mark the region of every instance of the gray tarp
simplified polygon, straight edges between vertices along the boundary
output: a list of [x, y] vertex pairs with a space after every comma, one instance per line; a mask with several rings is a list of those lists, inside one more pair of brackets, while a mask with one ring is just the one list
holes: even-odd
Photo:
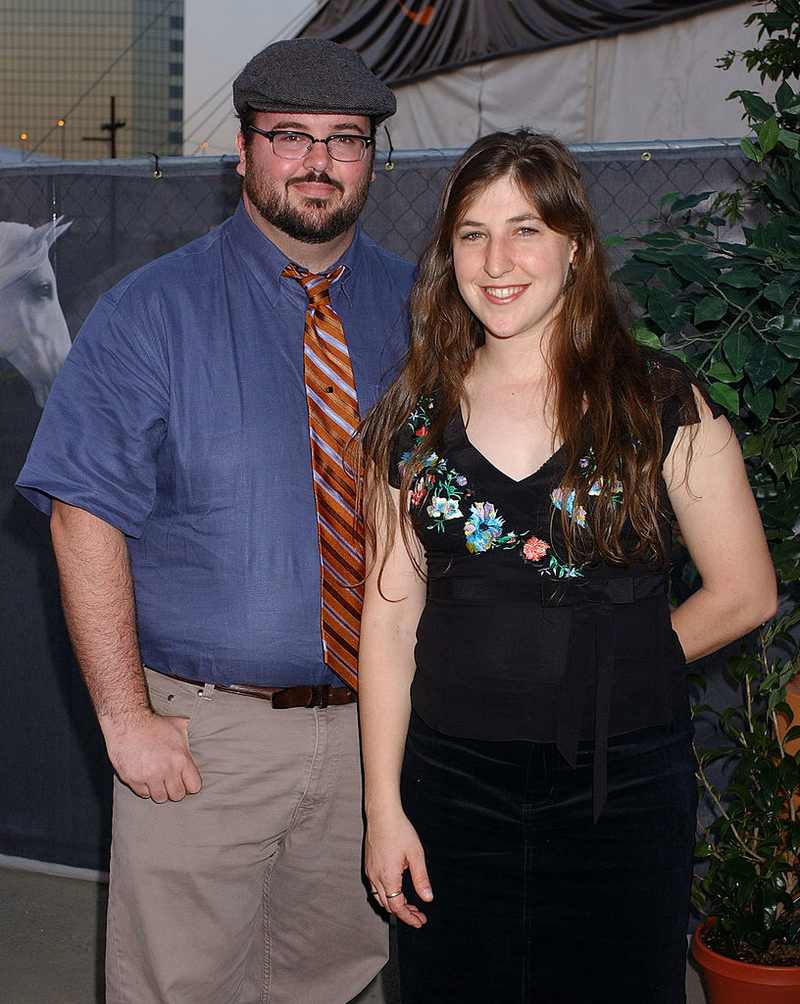
[[358, 50], [372, 70], [391, 86], [403, 85], [440, 73], [503, 56], [533, 52], [628, 31], [647, 28], [738, 3], [741, 0], [652, 0], [646, 3], [633, 0], [517, 0], [337, 0], [328, 0], [299, 34], [328, 38]]

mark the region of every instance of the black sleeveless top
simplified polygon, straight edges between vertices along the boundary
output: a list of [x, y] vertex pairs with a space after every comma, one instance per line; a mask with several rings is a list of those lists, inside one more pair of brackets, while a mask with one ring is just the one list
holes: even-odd
[[[560, 509], [584, 526], [587, 513], [573, 505], [572, 496], [561, 487], [564, 468], [560, 449], [531, 475], [517, 482], [497, 469], [469, 442], [460, 413], [455, 414], [445, 434], [445, 456], [427, 455], [415, 473], [410, 507], [414, 528], [425, 550], [429, 577], [426, 604], [418, 626], [412, 699], [414, 709], [429, 726], [448, 735], [471, 739], [555, 742], [567, 761], [574, 764], [579, 739], [595, 740], [595, 802], [604, 802], [605, 748], [608, 737], [676, 720], [687, 712], [685, 657], [670, 622], [666, 571], [642, 564], [569, 564], [560, 530]], [[679, 427], [699, 421], [689, 371], [669, 355], [658, 353], [651, 363], [652, 379], [663, 368], [679, 389], [662, 404], [665, 458]], [[396, 486], [416, 437], [424, 436], [436, 406], [435, 397], [420, 401], [399, 435], [391, 481]], [[663, 535], [669, 540], [671, 512], [664, 488]]]

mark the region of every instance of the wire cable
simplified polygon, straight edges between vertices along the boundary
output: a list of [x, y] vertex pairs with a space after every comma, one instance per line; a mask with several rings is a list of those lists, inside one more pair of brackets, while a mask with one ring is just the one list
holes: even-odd
[[[184, 144], [195, 141], [196, 145], [192, 155], [199, 153], [204, 142], [208, 144], [209, 140], [229, 120], [232, 110], [230, 104], [230, 88], [240, 71], [241, 67], [224, 82], [184, 120]], [[309, 22], [311, 13], [316, 13], [321, 5], [317, 0], [312, 0], [276, 34], [260, 47], [263, 48], [275, 41], [287, 38], [292, 38]], [[203, 141], [195, 139], [206, 124], [217, 116], [224, 105], [228, 106], [223, 115], [218, 118], [213, 128], [205, 132]], [[209, 102], [214, 101], [219, 95], [223, 95], [199, 122], [194, 125], [187, 135], [187, 127], [192, 120], [202, 112], [206, 112]], [[232, 152], [227, 149], [221, 152]]]
[[[59, 121], [68, 121], [69, 117], [80, 105], [83, 101], [119, 63], [144, 36], [166, 13], [172, 7], [176, 4], [179, 0], [169, 0], [163, 8], [132, 40], [129, 44], [106, 68], [60, 118]], [[50, 128], [33, 148], [31, 152], [37, 151], [41, 146], [60, 126], [55, 125]]]

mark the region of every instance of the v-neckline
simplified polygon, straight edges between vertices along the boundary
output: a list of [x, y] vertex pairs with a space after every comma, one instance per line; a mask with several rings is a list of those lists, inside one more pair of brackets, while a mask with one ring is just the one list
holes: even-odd
[[512, 485], [519, 486], [531, 480], [538, 475], [549, 465], [554, 461], [563, 448], [563, 445], [552, 453], [533, 471], [520, 479], [516, 479], [497, 466], [476, 447], [469, 437], [460, 404], [456, 413], [461, 435], [465, 442], [479, 459], [494, 472]]

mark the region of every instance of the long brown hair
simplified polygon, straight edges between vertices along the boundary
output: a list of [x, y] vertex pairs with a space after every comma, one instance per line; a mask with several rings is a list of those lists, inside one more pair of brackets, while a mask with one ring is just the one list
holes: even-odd
[[[432, 424], [404, 466], [400, 486], [405, 498], [422, 458], [432, 452], [444, 455], [444, 431], [464, 396], [464, 386], [477, 348], [485, 342], [484, 329], [458, 293], [451, 248], [456, 227], [477, 195], [499, 179], [511, 179], [531, 201], [541, 219], [551, 229], [574, 240], [576, 248], [557, 314], [548, 331], [549, 400], [553, 410], [554, 438], [562, 443], [565, 462], [562, 488], [575, 492], [572, 505], [589, 511], [589, 535], [561, 508], [561, 529], [570, 556], [584, 560], [626, 564], [639, 559], [659, 564], [666, 556], [659, 519], [659, 482], [663, 444], [660, 416], [644, 352], [622, 323], [610, 286], [604, 252], [578, 168], [564, 144], [551, 136], [520, 130], [513, 133], [498, 132], [477, 140], [459, 159], [446, 182], [430, 241], [421, 259], [419, 274], [410, 297], [411, 339], [403, 371], [361, 425], [361, 447], [368, 471], [364, 510], [369, 544], [375, 546], [375, 526], [386, 525], [390, 540], [396, 529], [389, 500], [387, 474], [394, 459], [395, 437], [421, 397], [435, 395], [437, 404]], [[405, 541], [410, 541], [410, 523], [405, 514], [401, 522]], [[590, 488], [596, 497], [587, 505]]]

